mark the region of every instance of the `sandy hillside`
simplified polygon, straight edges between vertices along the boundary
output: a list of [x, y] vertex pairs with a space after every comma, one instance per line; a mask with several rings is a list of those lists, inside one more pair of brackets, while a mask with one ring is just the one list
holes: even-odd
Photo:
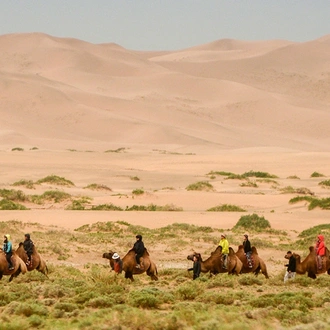
[[[183, 222], [230, 230], [242, 214], [234, 212], [205, 212], [209, 208], [222, 204], [235, 204], [247, 210], [245, 214], [254, 213], [265, 216], [274, 228], [290, 231], [293, 238], [302, 230], [318, 224], [329, 222], [329, 211], [318, 209], [308, 212], [307, 203], [289, 204], [289, 200], [298, 194], [294, 192], [284, 194], [285, 187], [304, 188], [312, 193], [315, 198], [330, 198], [330, 189], [318, 184], [330, 177], [330, 57], [330, 36], [303, 43], [278, 40], [251, 42], [232, 40], [221, 40], [187, 49], [170, 52], [143, 52], [127, 49], [112, 43], [97, 45], [74, 39], [58, 38], [39, 33], [0, 35], [0, 87], [0, 152], [1, 160], [0, 189], [20, 189], [27, 194], [39, 194], [52, 189], [68, 192], [74, 200], [84, 195], [92, 198], [89, 207], [106, 203], [112, 203], [124, 209], [133, 205], [173, 205], [184, 210], [180, 212], [71, 211], [64, 210], [72, 201], [50, 202], [40, 205], [26, 203], [29, 211], [0, 211], [0, 220], [5, 221], [14, 219], [64, 227], [71, 230], [87, 223], [122, 220], [151, 228], [160, 227], [175, 222]], [[223, 175], [209, 176], [210, 171], [224, 171], [240, 174], [253, 170], [267, 172], [276, 176], [273, 182], [259, 181], [254, 177], [244, 186], [245, 181], [227, 179]], [[47, 184], [37, 185], [32, 189], [11, 185], [21, 179], [36, 181], [49, 175], [58, 175], [72, 181], [74, 186], [64, 187]], [[205, 180], [213, 185], [213, 191], [187, 191], [187, 185]], [[84, 189], [92, 183], [108, 186], [112, 191]], [[133, 189], [142, 189], [145, 194], [134, 196]], [[320, 172], [325, 177], [310, 177], [313, 172]]]

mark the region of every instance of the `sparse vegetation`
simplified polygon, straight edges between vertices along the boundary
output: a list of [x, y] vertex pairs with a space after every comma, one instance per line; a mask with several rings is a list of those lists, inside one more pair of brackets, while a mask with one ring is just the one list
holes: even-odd
[[330, 187], [330, 180], [325, 180], [318, 183], [318, 185], [320, 185], [324, 187]]
[[47, 191], [40, 195], [32, 195], [29, 197], [32, 202], [36, 204], [42, 204], [46, 202], [44, 201], [53, 201], [56, 203], [58, 203], [66, 200], [71, 199], [71, 195], [65, 192], [56, 190], [50, 190], [52, 191]]
[[110, 149], [105, 151], [105, 153], [111, 153], [109, 152], [113, 153], [116, 153], [125, 152], [126, 148], [122, 147], [121, 148], [113, 149], [115, 150]]
[[168, 204], [164, 206], [161, 206], [153, 204], [150, 204], [146, 206], [142, 205], [134, 205], [129, 207], [127, 206], [125, 210], [126, 211], [183, 211], [183, 209], [172, 204]]
[[133, 195], [141, 195], [145, 193], [143, 189], [134, 189], [132, 192]]
[[260, 231], [271, 228], [269, 221], [264, 218], [263, 216], [261, 217], [254, 213], [255, 214], [249, 215], [241, 216], [239, 220], [233, 228], [235, 230], [242, 228], [241, 229], [257, 231]]
[[18, 147], [14, 147], [16, 148], [12, 148], [11, 151], [24, 151], [24, 148]]
[[206, 181], [201, 181], [193, 184], [188, 185], [186, 188], [186, 190], [191, 191], [212, 191], [214, 190], [213, 185]]
[[291, 186], [287, 186], [285, 187], [280, 189], [281, 193], [286, 194], [297, 194], [310, 195], [314, 195], [314, 194], [310, 189], [302, 187], [300, 188], [294, 188]]
[[259, 186], [255, 183], [257, 182], [253, 182], [248, 180], [249, 181], [244, 182], [239, 185], [242, 187], [251, 187], [256, 188]]
[[310, 177], [312, 178], [317, 177], [324, 177], [325, 175], [318, 172], [313, 172]]
[[46, 183], [56, 185], [66, 186], [71, 187], [69, 186], [74, 186], [74, 184], [72, 181], [68, 180], [63, 177], [62, 177], [55, 175], [51, 175], [44, 178], [40, 179], [35, 183], [39, 184]]
[[1, 201], [0, 199], [0, 210], [29, 210], [25, 206], [18, 203], [16, 203], [11, 200], [6, 199], [2, 199]]
[[90, 184], [83, 188], [86, 189], [95, 190], [99, 190], [112, 191], [112, 189], [107, 186], [106, 185], [93, 183], [94, 184]]
[[288, 176], [287, 179], [296, 179], [300, 180], [300, 178], [298, 176], [294, 175], [290, 176]]
[[223, 204], [211, 208], [206, 211], [211, 212], [246, 212], [246, 210], [238, 206], [229, 204]]
[[92, 206], [91, 210], [104, 211], [122, 211], [123, 209], [121, 207], [113, 205], [114, 204], [110, 203], [108, 204], [103, 204], [95, 206]]
[[20, 180], [12, 184], [14, 186], [23, 186], [29, 189], [35, 189], [35, 188], [34, 184], [32, 180], [27, 180], [23, 179], [21, 180]]
[[279, 177], [273, 174], [269, 174], [268, 172], [254, 171], [250, 170], [252, 171], [245, 172], [245, 173], [241, 175], [246, 178], [252, 177], [263, 178], [269, 178], [274, 179], [272, 178], [277, 178]]
[[297, 203], [303, 201], [305, 201], [309, 203], [308, 210], [312, 210], [318, 207], [325, 210], [330, 210], [330, 198], [323, 198], [321, 199], [313, 197], [307, 196], [297, 196], [297, 197], [290, 199], [289, 203], [292, 204]]
[[28, 198], [24, 193], [24, 192], [20, 190], [10, 189], [0, 189], [0, 197], [12, 201], [23, 202], [27, 200]]
[[130, 176], [130, 179], [133, 181], [140, 181], [140, 178], [136, 176]]

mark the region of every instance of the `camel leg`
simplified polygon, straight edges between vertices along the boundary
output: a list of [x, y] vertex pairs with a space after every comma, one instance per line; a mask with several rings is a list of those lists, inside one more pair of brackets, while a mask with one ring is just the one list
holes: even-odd
[[125, 273], [125, 278], [128, 279], [129, 279], [133, 282], [134, 281], [133, 274], [131, 272], [127, 271]]
[[308, 271], [308, 277], [313, 278], [311, 279], [316, 279], [316, 276], [314, 272]]

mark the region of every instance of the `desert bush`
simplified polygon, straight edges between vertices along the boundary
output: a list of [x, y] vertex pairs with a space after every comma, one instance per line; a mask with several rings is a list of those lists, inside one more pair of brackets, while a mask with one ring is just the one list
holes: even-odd
[[274, 178], [278, 178], [278, 176], [271, 174], [267, 173], [269, 172], [253, 171], [251, 169], [251, 171], [243, 173], [242, 176], [246, 178], [251, 177], [264, 178], [268, 178], [272, 179]]
[[67, 200], [71, 198], [71, 195], [62, 191], [54, 190], [50, 190], [52, 191], [47, 191], [40, 195], [31, 195], [30, 198], [31, 202], [35, 203], [36, 204], [42, 204], [46, 201], [52, 201], [52, 200], [56, 203], [58, 203]]
[[14, 201], [18, 201], [23, 202], [28, 200], [28, 198], [24, 193], [24, 192], [20, 190], [10, 189], [0, 189], [0, 197], [1, 197], [8, 200]]
[[95, 210], [100, 211], [98, 210], [109, 211], [120, 211], [124, 210], [122, 208], [111, 203], [107, 204], [101, 204], [96, 206], [92, 206], [91, 210]]
[[150, 204], [146, 206], [142, 205], [133, 205], [129, 207], [127, 205], [125, 211], [182, 211], [183, 209], [172, 204], [166, 204], [165, 206], [161, 206], [153, 204]]
[[24, 151], [24, 148], [18, 147], [14, 147], [16, 148], [12, 148], [11, 151]]
[[223, 204], [211, 208], [206, 211], [211, 212], [245, 212], [246, 210], [238, 206], [230, 204]]
[[12, 185], [15, 186], [23, 186], [29, 189], [35, 189], [35, 188], [34, 184], [32, 180], [27, 180], [23, 179], [13, 183]]
[[294, 188], [291, 186], [287, 186], [285, 187], [280, 189], [280, 191], [284, 194], [288, 193], [289, 194], [294, 194], [292, 193], [307, 195], [314, 195], [314, 194], [310, 189], [302, 187], [300, 188]]
[[0, 202], [0, 210], [28, 210], [28, 208], [23, 205], [14, 202], [10, 200], [4, 199], [3, 198]]
[[314, 172], [309, 176], [313, 178], [314, 177], [324, 177], [325, 175], [318, 172]]
[[263, 183], [267, 183], [276, 185], [280, 184], [275, 180], [267, 178], [263, 178], [265, 179], [256, 179], [257, 182]]
[[93, 183], [94, 184], [90, 184], [83, 188], [83, 189], [98, 190], [112, 191], [113, 190], [105, 185]]
[[70, 206], [69, 204], [65, 209], [68, 210], [85, 210], [85, 206], [84, 203], [83, 203], [79, 200], [73, 200]]
[[66, 186], [74, 186], [74, 184], [72, 181], [68, 180], [63, 177], [62, 177], [55, 175], [51, 175], [49, 176], [48, 176], [38, 180], [36, 183], [39, 184], [45, 183], [57, 185]]
[[319, 185], [327, 187], [330, 187], [330, 180], [325, 180], [320, 182], [317, 184]]
[[258, 186], [255, 182], [249, 181], [247, 181], [240, 184], [241, 187], [252, 187], [257, 188]]
[[212, 171], [207, 174], [208, 175], [214, 175], [225, 176], [229, 176], [236, 175], [235, 173], [224, 171]]
[[330, 198], [324, 198], [320, 199], [308, 196], [297, 196], [297, 197], [290, 199], [289, 203], [292, 204], [302, 201], [306, 201], [309, 202], [308, 210], [312, 210], [318, 207], [325, 210], [329, 210], [330, 208]]
[[115, 149], [110, 149], [105, 151], [105, 153], [116, 153], [125, 152], [126, 148], [122, 147]]
[[262, 231], [262, 230], [271, 228], [269, 221], [264, 218], [263, 216], [261, 217], [256, 214], [251, 214], [253, 215], [249, 215], [241, 216], [239, 220], [233, 228], [234, 229], [241, 229], [239, 228], [258, 231]]
[[197, 297], [204, 291], [203, 286], [200, 282], [199, 277], [198, 279], [194, 281], [189, 283], [185, 283], [180, 285], [176, 288], [175, 293], [179, 298], [179, 299], [186, 300], [193, 300]]
[[143, 289], [141, 290], [134, 291], [129, 294], [128, 300], [129, 304], [135, 307], [150, 308], [157, 308], [160, 304], [161, 302], [159, 298], [159, 292], [156, 291], [158, 290]]
[[144, 194], [144, 190], [142, 189], [134, 189], [132, 192], [133, 195], [140, 195]]
[[140, 178], [136, 176], [130, 176], [130, 179], [133, 181], [140, 181]]
[[193, 184], [188, 185], [186, 188], [186, 190], [191, 191], [212, 191], [214, 190], [213, 185], [206, 181], [201, 181]]
[[288, 176], [287, 179], [301, 179], [296, 175], [290, 175], [292, 176]]

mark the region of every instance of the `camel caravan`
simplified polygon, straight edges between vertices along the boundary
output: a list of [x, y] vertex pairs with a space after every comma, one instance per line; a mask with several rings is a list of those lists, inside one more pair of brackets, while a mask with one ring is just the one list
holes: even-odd
[[24, 274], [29, 271], [36, 270], [42, 273], [47, 277], [48, 269], [45, 261], [38, 252], [35, 246], [30, 238], [30, 234], [25, 234], [25, 238], [24, 242], [20, 242], [18, 248], [14, 251], [12, 247], [11, 239], [9, 234], [4, 235], [4, 244], [2, 249], [0, 249], [0, 281], [4, 275], [10, 275], [9, 282], [10, 282], [21, 273]]

